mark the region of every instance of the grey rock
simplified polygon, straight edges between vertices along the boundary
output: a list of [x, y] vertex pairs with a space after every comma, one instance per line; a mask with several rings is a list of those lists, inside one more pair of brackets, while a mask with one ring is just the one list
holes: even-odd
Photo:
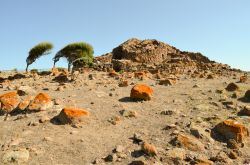
[[8, 151], [4, 154], [2, 158], [2, 162], [5, 164], [14, 163], [18, 163], [18, 164], [27, 162], [29, 158], [29, 151], [25, 149], [19, 149], [21, 150], [13, 151]]
[[36, 94], [36, 91], [32, 88], [29, 86], [20, 86], [17, 91], [18, 95], [22, 96], [27, 95], [32, 95]]
[[117, 147], [116, 145], [115, 151], [118, 153], [122, 153], [124, 151], [124, 147], [120, 145], [118, 145]]
[[120, 111], [121, 115], [125, 117], [136, 117], [137, 115], [136, 111], [128, 110], [124, 110]]

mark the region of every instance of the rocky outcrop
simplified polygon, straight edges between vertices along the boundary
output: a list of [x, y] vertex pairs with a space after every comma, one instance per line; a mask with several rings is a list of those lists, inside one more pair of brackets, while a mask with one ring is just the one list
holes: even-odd
[[134, 62], [143, 63], [160, 63], [167, 59], [169, 54], [177, 54], [181, 51], [171, 46], [159, 41], [155, 40], [141, 40], [133, 38], [132, 38], [122, 44], [116, 48], [113, 49], [112, 54], [113, 54], [112, 59], [122, 60], [123, 59], [130, 60]]

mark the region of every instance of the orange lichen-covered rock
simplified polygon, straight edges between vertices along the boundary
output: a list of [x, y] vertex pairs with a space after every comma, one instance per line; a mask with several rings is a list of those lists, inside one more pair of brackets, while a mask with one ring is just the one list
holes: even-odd
[[247, 76], [245, 75], [240, 77], [240, 81], [238, 82], [242, 83], [245, 83], [247, 80]]
[[53, 106], [53, 102], [51, 100], [50, 96], [46, 93], [39, 93], [29, 105], [28, 108], [28, 110], [35, 111], [40, 111], [47, 110]]
[[155, 146], [145, 142], [142, 144], [142, 151], [143, 151], [150, 156], [154, 156], [157, 155], [157, 150]]
[[119, 74], [114, 70], [113, 70], [109, 72], [109, 76], [114, 77], [119, 77]]
[[228, 84], [228, 86], [226, 88], [227, 91], [235, 91], [239, 89], [238, 85], [234, 83], [232, 83]]
[[200, 141], [193, 137], [186, 135], [182, 134], [178, 134], [176, 138], [172, 141], [174, 145], [184, 148], [185, 148], [192, 151], [202, 151], [204, 150], [204, 146]]
[[226, 140], [233, 139], [237, 142], [243, 142], [244, 138], [249, 136], [249, 132], [247, 128], [243, 125], [233, 120], [229, 119], [220, 123], [215, 126], [215, 131], [226, 139]]
[[0, 96], [1, 110], [8, 113], [14, 110], [18, 106], [19, 102], [19, 97], [16, 91], [14, 92], [9, 92], [4, 94]]
[[62, 124], [76, 124], [82, 121], [84, 117], [89, 116], [90, 114], [89, 112], [83, 109], [67, 107], [63, 109], [62, 110], [60, 113], [57, 117], [57, 118], [60, 122]]
[[19, 104], [17, 108], [20, 110], [25, 110], [29, 105], [33, 98], [32, 96], [29, 96], [27, 97], [19, 103]]
[[130, 97], [134, 99], [147, 100], [151, 100], [153, 93], [153, 89], [150, 87], [144, 84], [138, 84], [134, 86], [131, 90]]

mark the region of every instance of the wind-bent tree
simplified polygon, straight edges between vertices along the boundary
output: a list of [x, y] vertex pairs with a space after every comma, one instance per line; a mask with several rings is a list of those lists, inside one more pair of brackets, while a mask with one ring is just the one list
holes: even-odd
[[93, 62], [93, 56], [94, 52], [93, 48], [90, 44], [83, 42], [76, 42], [78, 43], [73, 43], [69, 44], [56, 53], [55, 57], [53, 58], [54, 62], [54, 64], [53, 69], [55, 66], [56, 62], [58, 62], [61, 57], [66, 58], [68, 62], [68, 71], [70, 71], [71, 65], [75, 66], [80, 67], [87, 65], [91, 65]]
[[52, 52], [50, 52], [53, 48], [53, 44], [52, 44], [48, 42], [44, 42], [40, 43], [35, 46], [29, 51], [29, 55], [26, 60], [27, 65], [26, 70], [27, 73], [29, 65], [31, 65], [34, 61], [35, 63], [35, 60], [44, 55], [50, 54]]

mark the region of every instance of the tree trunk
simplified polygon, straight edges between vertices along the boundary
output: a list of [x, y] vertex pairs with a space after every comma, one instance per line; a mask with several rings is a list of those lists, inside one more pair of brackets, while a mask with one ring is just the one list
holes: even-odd
[[26, 72], [28, 72], [28, 65], [29, 67], [28, 63], [26, 67]]
[[70, 72], [71, 68], [71, 63], [68, 63], [68, 72]]
[[54, 61], [53, 68], [54, 70], [56, 62], [56, 61]]

